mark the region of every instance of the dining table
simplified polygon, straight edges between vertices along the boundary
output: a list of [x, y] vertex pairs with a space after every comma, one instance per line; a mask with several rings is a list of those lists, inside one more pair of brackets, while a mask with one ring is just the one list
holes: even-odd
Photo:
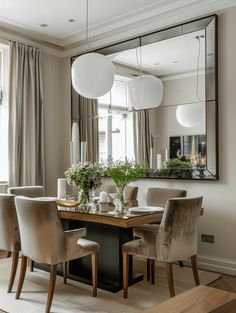
[[[61, 219], [65, 230], [71, 230], [83, 227], [87, 229], [86, 238], [99, 243], [100, 247], [98, 262], [98, 287], [112, 292], [117, 292], [123, 288], [123, 279], [122, 274], [123, 270], [122, 257], [122, 245], [126, 242], [133, 240], [133, 227], [148, 223], [153, 223], [160, 222], [164, 211], [164, 207], [158, 207], [147, 209], [147, 207], [138, 207], [136, 210], [132, 208], [125, 208], [124, 213], [116, 212], [113, 207], [109, 207], [106, 212], [100, 210], [98, 205], [92, 209], [85, 210], [80, 208], [77, 201], [71, 200], [57, 200], [59, 215]], [[89, 284], [92, 284], [91, 269], [91, 261], [89, 257], [82, 258], [70, 261], [68, 277], [69, 278]], [[143, 274], [134, 272], [133, 267], [132, 256], [130, 256], [129, 269], [129, 286], [143, 279]]]

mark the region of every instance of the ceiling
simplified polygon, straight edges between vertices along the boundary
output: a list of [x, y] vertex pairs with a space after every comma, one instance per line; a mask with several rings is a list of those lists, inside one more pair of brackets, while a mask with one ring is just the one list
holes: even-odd
[[[105, 44], [104, 38], [110, 37], [115, 41], [124, 38], [124, 32], [127, 39], [144, 31], [141, 28], [147, 32], [154, 29], [158, 29], [197, 17], [206, 15], [221, 9], [236, 5], [236, 0], [98, 0], [89, 0], [89, 37], [92, 42], [96, 42], [97, 46]], [[86, 9], [86, 0], [0, 0], [0, 36], [7, 32], [20, 34], [25, 38], [47, 44], [48, 43], [62, 49], [70, 49], [75, 45], [83, 45], [85, 41]], [[39, 26], [46, 23], [49, 26], [43, 27]], [[70, 18], [75, 21], [69, 22]]]
[[200, 51], [199, 50], [199, 42], [196, 38], [196, 36], [205, 36], [205, 30], [200, 30], [200, 31], [189, 33], [185, 35], [174, 37], [169, 39], [156, 42], [151, 44], [145, 45], [140, 48], [128, 50], [109, 56], [116, 65], [123, 65], [123, 73], [120, 71], [122, 68], [119, 69], [119, 74], [125, 75], [125, 72], [128, 76], [135, 69], [137, 74], [140, 70], [146, 74], [151, 74], [160, 77], [184, 73], [186, 76], [186, 73], [192, 74], [196, 72], [197, 67], [198, 53], [199, 51], [199, 71], [205, 68], [205, 38], [200, 38]]

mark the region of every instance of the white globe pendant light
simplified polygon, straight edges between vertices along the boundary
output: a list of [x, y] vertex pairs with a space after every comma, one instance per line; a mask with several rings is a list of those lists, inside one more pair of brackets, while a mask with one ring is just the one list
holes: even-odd
[[130, 81], [128, 85], [129, 97], [129, 104], [138, 110], [143, 109], [147, 109], [154, 108], [158, 107], [161, 103], [163, 98], [163, 85], [162, 81], [158, 78], [152, 75], [141, 75], [139, 76], [134, 78]]
[[178, 105], [177, 109], [176, 110], [176, 118], [180, 125], [187, 128], [197, 127], [202, 125], [204, 128], [205, 121], [206, 120], [202, 117], [205, 116], [205, 103], [203, 102], [199, 102], [197, 103], [193, 103], [181, 105]]
[[[76, 58], [72, 65], [71, 72], [72, 83], [73, 87], [77, 93], [86, 98], [95, 99], [104, 95], [112, 88], [114, 81], [114, 67], [112, 61], [103, 55], [98, 53], [86, 53]], [[87, 45], [91, 48], [89, 44], [88, 35], [88, 18], [89, 4], [89, 0], [86, 0], [86, 37]]]
[[80, 94], [81, 96], [92, 99], [95, 99], [106, 94], [112, 87], [114, 82], [114, 67], [112, 62], [107, 58], [103, 55], [98, 53], [88, 53], [78, 57], [73, 63], [71, 70], [72, 80], [72, 84], [76, 92]]

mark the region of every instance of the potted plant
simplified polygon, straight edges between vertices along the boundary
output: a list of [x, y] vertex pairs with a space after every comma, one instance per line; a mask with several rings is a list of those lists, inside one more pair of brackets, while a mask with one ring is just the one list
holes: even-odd
[[137, 163], [133, 161], [123, 161], [119, 160], [117, 161], [109, 160], [105, 171], [106, 175], [112, 178], [116, 186], [117, 190], [117, 197], [120, 201], [122, 208], [125, 204], [125, 187], [131, 182], [133, 182], [143, 177], [147, 174], [148, 170], [147, 165], [144, 163]]
[[80, 207], [92, 206], [93, 203], [92, 198], [92, 192], [95, 188], [100, 186], [101, 184], [101, 180], [104, 175], [104, 169], [102, 165], [97, 163], [85, 162], [87, 163], [79, 163], [72, 167], [68, 169], [65, 173], [65, 174], [68, 184], [74, 187], [79, 187], [79, 200], [81, 204]]
[[[191, 163], [183, 161], [177, 158], [172, 158], [174, 159], [170, 159], [163, 163], [163, 165], [160, 172], [160, 176], [163, 172], [164, 175], [168, 174], [166, 175], [170, 176], [180, 178], [192, 177], [192, 171], [193, 173], [192, 165]], [[168, 171], [168, 173], [164, 173], [167, 171]]]

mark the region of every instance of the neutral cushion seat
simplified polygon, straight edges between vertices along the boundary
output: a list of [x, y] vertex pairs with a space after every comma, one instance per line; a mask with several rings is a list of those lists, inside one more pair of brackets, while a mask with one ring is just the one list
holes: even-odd
[[166, 262], [170, 293], [171, 297], [175, 295], [173, 284], [172, 267], [172, 263], [180, 260], [184, 260], [191, 258], [194, 275], [196, 284], [199, 284], [199, 280], [197, 270], [197, 261], [196, 263], [197, 246], [198, 222], [201, 210], [202, 201], [202, 197], [184, 197], [180, 198], [173, 198], [168, 200], [166, 205], [160, 226], [154, 229], [139, 229], [137, 232], [141, 238], [125, 243], [122, 247], [123, 254], [124, 282], [124, 297], [127, 297], [128, 287], [128, 255], [137, 255], [146, 257], [147, 259], [151, 259]]
[[92, 256], [93, 292], [93, 296], [97, 296], [97, 255], [100, 247], [98, 243], [83, 238], [86, 234], [86, 229], [84, 228], [68, 231], [64, 231], [61, 221], [58, 215], [58, 209], [55, 201], [47, 201], [24, 197], [16, 197], [15, 200], [18, 219], [21, 237], [22, 255], [21, 273], [16, 295], [17, 300], [20, 296], [25, 276], [26, 262], [26, 256], [31, 259], [40, 263], [48, 263], [51, 267], [51, 271], [46, 313], [50, 311], [55, 284], [57, 269], [57, 264], [62, 263], [67, 264], [67, 261], [90, 255]]

